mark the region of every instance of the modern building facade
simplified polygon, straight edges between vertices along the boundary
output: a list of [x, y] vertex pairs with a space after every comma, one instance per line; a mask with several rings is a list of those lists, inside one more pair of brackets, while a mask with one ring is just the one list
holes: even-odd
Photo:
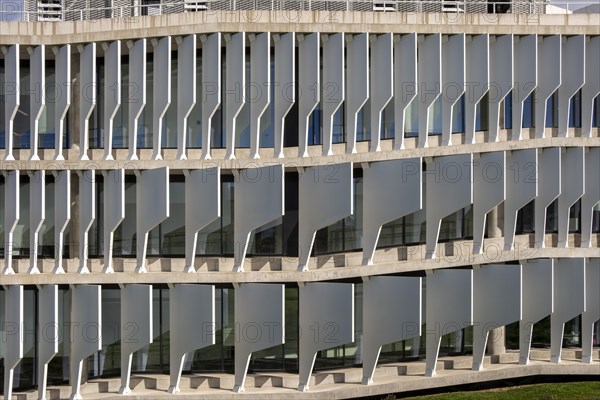
[[[562, 346], [581, 347], [580, 373], [597, 374], [593, 351], [600, 338], [600, 178], [600, 21], [598, 15], [490, 14], [281, 10], [265, 11], [255, 10], [213, 11], [81, 21], [0, 22], [0, 155], [0, 234], [3, 238], [0, 284], [0, 351], [4, 396], [37, 388], [44, 399], [47, 385], [71, 385], [71, 398], [80, 398], [86, 379], [121, 376], [120, 393], [129, 393], [132, 373], [169, 374], [169, 392], [179, 392], [181, 373], [231, 373], [234, 377], [230, 390], [243, 393], [247, 374], [274, 371], [294, 373], [297, 390], [309, 391], [313, 371], [362, 367], [363, 396], [377, 385], [376, 364], [423, 359], [433, 383], [439, 355], [472, 354], [474, 371], [484, 369], [485, 350], [519, 349], [521, 368], [527, 368], [531, 345], [550, 347], [551, 363], [560, 365]], [[157, 391], [150, 398], [170, 396]]]

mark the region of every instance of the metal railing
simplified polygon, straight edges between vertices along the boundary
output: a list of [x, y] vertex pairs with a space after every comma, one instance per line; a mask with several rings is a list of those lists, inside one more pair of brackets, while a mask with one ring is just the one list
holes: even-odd
[[290, 12], [317, 11], [342, 12], [342, 11], [427, 13], [436, 12], [454, 13], [517, 14], [542, 14], [546, 13], [567, 14], [586, 8], [589, 12], [596, 13], [600, 10], [600, 0], [561, 0], [549, 2], [545, 0], [497, 0], [493, 1], [481, 0], [204, 0], [150, 0], [140, 5], [105, 7], [76, 8], [80, 2], [76, 1], [68, 2], [64, 0], [62, 5], [51, 2], [51, 4], [29, 0], [17, 0], [13, 2], [7, 1], [0, 2], [0, 21], [67, 21], [92, 20], [110, 18], [122, 18], [192, 12], [255, 10]]

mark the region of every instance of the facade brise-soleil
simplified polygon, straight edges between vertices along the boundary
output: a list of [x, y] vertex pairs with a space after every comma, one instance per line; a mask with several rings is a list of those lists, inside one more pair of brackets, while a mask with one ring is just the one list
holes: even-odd
[[488, 335], [494, 328], [506, 326], [506, 345], [519, 350], [519, 364], [528, 365], [532, 343], [549, 345], [552, 363], [560, 363], [562, 345], [570, 341], [582, 348], [582, 364], [592, 364], [600, 332], [600, 137], [600, 29], [592, 17], [552, 30], [480, 22], [476, 29], [447, 22], [385, 32], [379, 22], [369, 34], [343, 21], [322, 33], [315, 21], [279, 30], [283, 23], [273, 16], [271, 32], [238, 21], [239, 30], [206, 31], [193, 21], [206, 17], [194, 15], [146, 17], [167, 31], [118, 27], [101, 33], [88, 21], [72, 22], [74, 39], [43, 34], [12, 43], [3, 26], [21, 32], [54, 26], [48, 22], [0, 23], [0, 237], [0, 325], [4, 399], [14, 392], [38, 387], [42, 399], [48, 384], [71, 384], [71, 398], [80, 398], [85, 379], [121, 375], [120, 393], [130, 393], [132, 374], [139, 372], [169, 373], [169, 393], [179, 392], [182, 372], [234, 372], [233, 391], [243, 392], [248, 373], [273, 370], [298, 373], [297, 388], [303, 392], [315, 383], [312, 371], [361, 366], [364, 389], [377, 382], [377, 363], [424, 357], [427, 376], [435, 377], [439, 354], [473, 352], [472, 370], [483, 370]]

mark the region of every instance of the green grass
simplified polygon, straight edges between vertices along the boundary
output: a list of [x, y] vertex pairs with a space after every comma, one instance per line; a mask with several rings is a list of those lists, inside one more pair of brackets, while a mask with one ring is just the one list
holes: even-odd
[[[575, 383], [564, 383], [542, 384], [506, 389], [494, 389], [489, 391], [477, 392], [460, 392], [418, 397], [411, 397], [410, 400], [416, 400], [420, 399], [427, 400], [600, 400], [600, 382], [579, 382]], [[384, 400], [394, 400], [394, 396], [391, 396]]]

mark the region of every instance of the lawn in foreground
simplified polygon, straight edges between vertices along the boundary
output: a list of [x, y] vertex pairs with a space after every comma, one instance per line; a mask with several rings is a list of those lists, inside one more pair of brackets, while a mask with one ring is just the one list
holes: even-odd
[[556, 383], [546, 384], [542, 384], [513, 388], [501, 389], [479, 392], [460, 392], [418, 397], [410, 397], [411, 400], [423, 399], [430, 400], [600, 400], [600, 381], [595, 382]]

